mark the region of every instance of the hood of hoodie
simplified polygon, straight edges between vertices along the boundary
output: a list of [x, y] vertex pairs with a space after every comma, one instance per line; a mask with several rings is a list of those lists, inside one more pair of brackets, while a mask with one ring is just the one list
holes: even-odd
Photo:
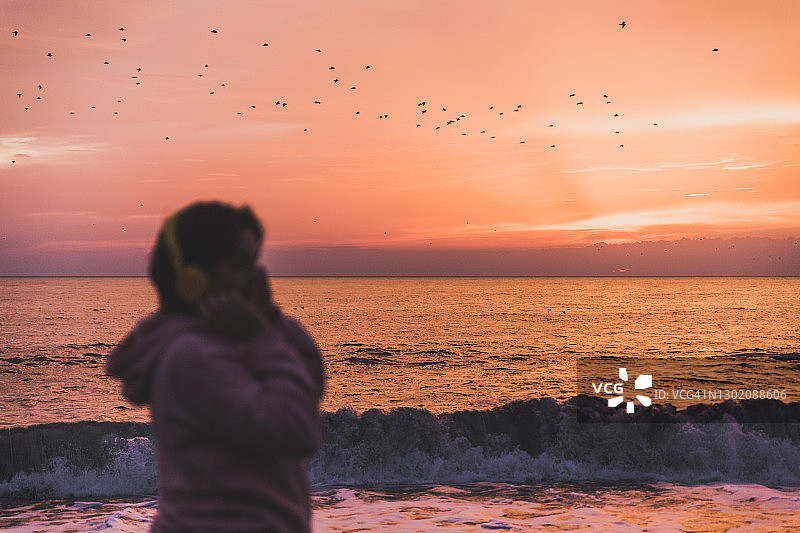
[[182, 315], [164, 313], [155, 313], [139, 321], [134, 328], [109, 355], [106, 364], [106, 373], [121, 379], [123, 383], [122, 391], [124, 397], [133, 403], [141, 405], [149, 403], [152, 385], [158, 363], [172, 341], [182, 332], [198, 326], [198, 319]]

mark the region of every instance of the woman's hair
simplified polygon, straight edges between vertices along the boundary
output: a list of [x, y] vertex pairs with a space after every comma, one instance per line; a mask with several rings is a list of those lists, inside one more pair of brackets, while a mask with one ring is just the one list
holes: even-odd
[[149, 267], [149, 276], [157, 291], [161, 310], [169, 312], [187, 312], [192, 308], [191, 304], [180, 297], [176, 289], [175, 261], [175, 253], [181, 254], [178, 262], [196, 267], [204, 272], [220, 263], [233, 253], [237, 237], [243, 229], [252, 229], [260, 242], [263, 238], [263, 227], [250, 208], [246, 206], [236, 207], [219, 202], [197, 202], [182, 209], [174, 215], [174, 237], [177, 250], [171, 250], [165, 231], [166, 221], [162, 227], [151, 253]]

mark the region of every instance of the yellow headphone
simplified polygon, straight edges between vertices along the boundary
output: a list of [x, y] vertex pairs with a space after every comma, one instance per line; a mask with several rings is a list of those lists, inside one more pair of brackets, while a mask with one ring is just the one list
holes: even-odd
[[197, 302], [208, 290], [209, 281], [202, 269], [194, 265], [184, 265], [177, 235], [177, 214], [171, 216], [165, 221], [163, 229], [163, 238], [171, 257], [177, 295], [184, 301], [188, 303]]

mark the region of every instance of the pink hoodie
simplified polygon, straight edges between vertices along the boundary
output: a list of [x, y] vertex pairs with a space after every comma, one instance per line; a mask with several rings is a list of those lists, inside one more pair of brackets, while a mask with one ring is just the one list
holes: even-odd
[[306, 532], [310, 527], [309, 478], [305, 459], [314, 453], [320, 442], [319, 400], [323, 390], [323, 371], [320, 353], [311, 337], [296, 320], [287, 317], [249, 342], [234, 341], [208, 332], [197, 317], [156, 313], [142, 320], [108, 357], [107, 372], [123, 379], [123, 395], [134, 403], [150, 404], [159, 466], [159, 512], [151, 530], [155, 532]]

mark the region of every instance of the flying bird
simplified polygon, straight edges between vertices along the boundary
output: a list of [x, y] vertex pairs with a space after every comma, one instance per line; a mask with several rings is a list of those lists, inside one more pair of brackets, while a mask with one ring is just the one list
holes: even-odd
[[218, 33], [218, 30], [214, 29], [213, 29], [212, 28], [211, 33], [216, 33], [214, 34]]
[[626, 22], [624, 21], [623, 21], [619, 24], [623, 30], [626, 25]]
[[12, 33], [15, 35], [13, 36], [17, 36], [19, 32], [16, 30], [15, 29]]
[[89, 37], [93, 36], [89, 33], [85, 34], [85, 37]]
[[716, 52], [720, 51], [719, 50], [718, 48], [715, 48], [711, 51]]

